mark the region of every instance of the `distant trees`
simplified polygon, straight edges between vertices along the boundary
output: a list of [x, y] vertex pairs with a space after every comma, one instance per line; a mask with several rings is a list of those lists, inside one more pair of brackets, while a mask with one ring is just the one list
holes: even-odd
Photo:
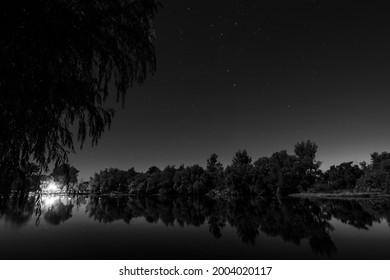
[[390, 153], [384, 152], [380, 154], [376, 152], [371, 154], [371, 163], [362, 162], [359, 166], [350, 162], [345, 162], [338, 165], [337, 166], [333, 165], [324, 173], [322, 177], [317, 179], [317, 182], [308, 190], [311, 192], [337, 192], [341, 191], [360, 192], [385, 192], [390, 193]]
[[158, 189], [159, 194], [169, 194], [173, 193], [174, 183], [174, 179], [176, 172], [176, 170], [174, 166], [171, 166], [169, 165], [163, 169], [160, 175], [160, 181], [158, 187], [159, 191]]
[[386, 167], [389, 165], [390, 161], [390, 153], [386, 152], [383, 152], [380, 154], [376, 152], [375, 152], [371, 154], [371, 168], [377, 170], [386, 170]]
[[262, 157], [254, 163], [255, 167], [256, 189], [265, 195], [277, 195], [282, 196], [301, 191], [303, 191], [302, 185], [308, 185], [308, 179], [312, 174], [310, 171], [312, 167], [307, 161], [302, 160], [303, 156], [301, 158], [295, 155], [289, 155], [286, 150], [273, 153], [270, 158]]
[[241, 195], [245, 194], [249, 194], [254, 192], [254, 186], [253, 173], [254, 171], [251, 157], [249, 157], [246, 150], [239, 150], [235, 155], [230, 166], [227, 166], [226, 171], [226, 183], [227, 187], [232, 193]]
[[353, 162], [346, 162], [340, 164], [336, 166], [331, 166], [330, 169], [325, 172], [324, 177], [324, 181], [327, 182], [330, 190], [351, 189], [355, 188], [357, 180], [362, 176], [363, 172], [358, 165], [353, 165]]
[[207, 159], [206, 170], [208, 187], [207, 188], [211, 190], [212, 189], [219, 189], [223, 187], [224, 183], [224, 169], [222, 164], [218, 160], [218, 156], [214, 153]]
[[207, 175], [205, 171], [201, 166], [197, 165], [192, 165], [194, 166], [187, 167], [177, 172], [174, 178], [174, 183], [173, 190], [179, 194], [193, 195], [204, 194], [208, 191], [207, 179]]
[[[142, 195], [159, 194], [200, 195], [213, 192], [213, 196], [219, 193], [241, 195], [271, 195], [288, 193], [289, 185], [294, 166], [293, 161], [287, 160], [296, 157], [288, 155], [285, 151], [279, 153], [275, 153], [272, 157], [265, 160], [267, 166], [262, 166], [260, 160], [253, 164], [251, 158], [245, 149], [237, 152], [232, 160], [232, 163], [224, 169], [223, 165], [218, 160], [218, 156], [214, 153], [207, 159], [206, 168], [196, 165], [186, 167], [182, 166], [177, 168], [169, 165], [162, 170], [155, 166], [150, 167], [146, 173], [138, 173], [131, 169], [127, 172], [114, 168], [106, 169], [95, 174], [90, 180], [90, 186], [93, 192], [99, 193], [118, 192]], [[280, 160], [284, 157], [288, 158]]]
[[74, 167], [68, 164], [61, 164], [53, 169], [52, 173], [50, 175], [53, 179], [54, 181], [58, 182], [63, 186], [68, 186], [72, 187], [76, 185], [78, 181], [78, 176], [79, 170], [78, 170]]
[[130, 194], [134, 194], [141, 195], [146, 194], [146, 191], [148, 180], [149, 175], [144, 173], [138, 173], [131, 181], [130, 179], [129, 188], [129, 192]]
[[371, 164], [365, 164], [367, 163], [362, 164], [363, 171], [363, 175], [357, 182], [357, 186], [359, 190], [368, 191], [374, 191], [390, 193], [390, 153], [386, 152], [382, 152], [381, 154], [375, 152], [371, 154]]
[[147, 176], [148, 174], [146, 185], [146, 191], [145, 189], [146, 194], [153, 194], [158, 193], [159, 189], [159, 184], [161, 180], [161, 171], [158, 167], [152, 166], [147, 172]]
[[116, 168], [109, 168], [94, 174], [91, 178], [89, 182], [92, 192], [98, 193], [117, 192], [121, 192], [125, 193], [128, 192], [128, 185], [131, 179], [135, 177], [136, 173], [133, 169], [129, 169], [127, 172]]
[[[101, 135], [110, 125], [114, 115], [114, 110], [103, 106], [110, 92], [116, 91], [117, 100], [123, 100], [127, 90], [135, 84], [142, 84], [148, 73], [154, 73], [156, 64], [153, 40], [155, 33], [153, 23], [158, 7], [156, 0], [67, 1], [56, 0], [48, 1], [38, 0], [33, 3], [28, 1], [1, 1], [0, 34], [1, 38], [0, 55], [0, 189], [8, 188], [31, 161], [35, 162], [41, 170], [47, 171], [50, 163], [60, 165], [67, 162], [69, 153], [74, 151], [74, 142], [78, 141], [81, 147], [88, 135], [91, 139], [93, 145], [97, 143]], [[77, 138], [73, 139], [72, 126], [78, 127]]]
[[146, 173], [137, 173], [132, 169], [127, 172], [111, 168], [95, 174], [90, 181], [90, 185], [93, 191], [98, 193], [119, 192], [142, 195], [161, 194], [196, 195], [208, 194], [213, 195], [241, 195], [282, 196], [307, 189], [312, 184], [317, 180], [319, 164], [315, 159], [317, 145], [312, 141], [298, 143], [295, 149], [296, 155], [289, 155], [285, 150], [274, 153], [269, 157], [263, 157], [252, 163], [252, 159], [245, 150], [239, 150], [234, 156], [230, 165], [224, 168], [216, 154], [211, 154], [206, 163], [206, 168], [196, 165], [184, 167], [167, 166], [162, 170], [155, 166], [150, 167]]
[[262, 157], [260, 158], [254, 162], [254, 174], [253, 178], [255, 187], [255, 192], [262, 195], [266, 196], [270, 196], [274, 194], [274, 173], [272, 163], [270, 158], [266, 157]]
[[318, 148], [317, 144], [309, 140], [305, 142], [300, 142], [295, 145], [294, 153], [297, 156], [296, 167], [297, 174], [299, 178], [299, 186], [302, 191], [307, 191], [309, 187], [313, 185], [316, 181], [319, 175], [320, 175], [319, 170], [321, 163], [315, 160], [316, 153]]
[[273, 153], [270, 159], [271, 161], [271, 170], [270, 179], [269, 179], [272, 183], [273, 188], [276, 195], [281, 196], [287, 195], [298, 191], [298, 178], [297, 173], [295, 169], [295, 164], [298, 159], [294, 156], [288, 154], [285, 150], [281, 150], [283, 151]]
[[116, 192], [143, 195], [185, 195], [234, 196], [251, 195], [267, 197], [278, 196], [285, 196], [293, 193], [304, 192], [330, 192], [353, 191], [367, 191], [390, 192], [390, 153], [375, 153], [371, 154], [371, 164], [362, 163], [360, 167], [352, 162], [345, 162], [338, 165], [334, 165], [324, 172], [319, 169], [321, 163], [315, 159], [318, 148], [317, 144], [309, 140], [300, 142], [295, 145], [293, 155], [288, 154], [286, 150], [275, 152], [269, 157], [261, 157], [253, 162], [246, 149], [236, 152], [230, 165], [223, 167], [216, 154], [211, 154], [207, 160], [205, 169], [201, 165], [186, 166], [181, 165], [177, 168], [169, 165], [162, 170], [154, 165], [145, 172], [136, 173], [133, 168], [126, 171], [112, 168], [96, 173], [90, 181], [90, 186], [95, 193], [105, 193]]

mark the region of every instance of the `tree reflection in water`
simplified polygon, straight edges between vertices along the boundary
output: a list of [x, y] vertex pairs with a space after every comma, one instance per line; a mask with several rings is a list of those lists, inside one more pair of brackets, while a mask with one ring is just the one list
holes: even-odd
[[72, 217], [72, 210], [74, 206], [72, 200], [67, 197], [53, 196], [47, 196], [42, 198], [43, 204], [43, 217], [46, 222], [53, 225], [58, 225], [63, 222], [64, 222]]
[[35, 210], [35, 197], [29, 196], [28, 193], [16, 193], [12, 195], [5, 195], [0, 197], [0, 218], [4, 218], [6, 222], [8, 222], [13, 225], [19, 227], [25, 225], [29, 221]]
[[333, 227], [330, 222], [332, 217], [357, 228], [366, 228], [374, 222], [379, 222], [381, 217], [388, 218], [390, 211], [387, 202], [375, 200], [328, 200], [288, 199], [281, 201], [274, 199], [262, 199], [258, 197], [245, 197], [229, 200], [215, 200], [205, 197], [111, 197], [94, 197], [89, 200], [86, 210], [90, 217], [106, 224], [120, 219], [129, 224], [133, 218], [143, 218], [150, 223], [160, 222], [168, 226], [176, 225], [183, 227], [187, 225], [198, 226], [207, 223], [210, 231], [217, 240], [222, 237], [222, 229], [228, 225], [233, 228], [244, 243], [254, 244], [260, 232], [273, 237], [279, 236], [286, 242], [300, 245], [302, 240], [308, 240], [312, 250], [319, 255], [330, 257], [336, 254], [337, 249], [330, 236]]
[[28, 223], [32, 217], [36, 219], [35, 224], [39, 226], [41, 217], [49, 224], [57, 225], [71, 218], [74, 205], [78, 208], [82, 205], [86, 203], [86, 197], [80, 196], [75, 196], [43, 195], [37, 194], [39, 195], [24, 193], [15, 193], [10, 195], [0, 197], [0, 218], [4, 217], [5, 221], [17, 226], [22, 226]]
[[[244, 243], [250, 245], [255, 243], [261, 233], [272, 237], [280, 237], [285, 241], [299, 246], [304, 241], [308, 241], [312, 251], [321, 256], [332, 257], [337, 253], [337, 249], [330, 235], [333, 230], [331, 220], [336, 219], [355, 228], [366, 230], [375, 223], [385, 219], [390, 226], [390, 199], [323, 200], [319, 199], [288, 199], [284, 200], [270, 199], [263, 199], [259, 197], [242, 197], [234, 199], [212, 199], [208, 197], [180, 197], [158, 196], [145, 197], [125, 196], [112, 197], [108, 196], [75, 196], [71, 197], [63, 196], [41, 196], [41, 208], [43, 220], [47, 223], [53, 225], [58, 225], [70, 219], [74, 210], [84, 205], [87, 216], [100, 223], [110, 223], [116, 221], [122, 221], [128, 224], [135, 218], [142, 218], [149, 223], [161, 223], [167, 226], [177, 226], [182, 227], [207, 225], [210, 233], [217, 239], [221, 238], [225, 227], [232, 227]], [[35, 197], [20, 193], [0, 197], [0, 219], [19, 227], [24, 225], [34, 216], [35, 208]]]

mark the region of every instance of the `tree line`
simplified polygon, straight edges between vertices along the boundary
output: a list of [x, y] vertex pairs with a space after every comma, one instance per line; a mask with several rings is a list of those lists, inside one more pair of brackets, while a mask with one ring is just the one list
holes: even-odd
[[[107, 168], [96, 173], [91, 177], [89, 182], [79, 182], [77, 178], [79, 170], [68, 164], [63, 164], [55, 167], [49, 175], [41, 175], [37, 165], [30, 163], [24, 171], [25, 177], [23, 183], [25, 190], [34, 191], [45, 188], [45, 183], [52, 181], [59, 183], [60, 190], [65, 192], [105, 194], [114, 193], [144, 195], [200, 195], [225, 196], [254, 195], [267, 197], [274, 196], [285, 196], [293, 193], [342, 192], [367, 192], [390, 193], [390, 153], [386, 152], [380, 153], [376, 152], [372, 153], [370, 163], [363, 162], [358, 165], [351, 162], [344, 162], [338, 165], [333, 165], [326, 171], [320, 170], [321, 162], [316, 159], [318, 147], [315, 142], [308, 140], [297, 143], [294, 148], [294, 154], [288, 154], [286, 150], [276, 152], [268, 157], [261, 157], [254, 162], [245, 149], [236, 152], [230, 165], [224, 166], [218, 159], [217, 155], [213, 154], [207, 159], [205, 168], [197, 164], [190, 166], [177, 166], [169, 165], [162, 169], [155, 166], [150, 167], [146, 172], [137, 172], [133, 167], [127, 170], [121, 170], [117, 168]], [[14, 190], [20, 190], [19, 184], [15, 183]]]
[[132, 168], [126, 171], [115, 168], [106, 169], [94, 174], [90, 179], [89, 184], [90, 191], [97, 194], [112, 193], [125, 193], [141, 195], [167, 194], [188, 195], [249, 195], [272, 196], [283, 196], [294, 193], [307, 192], [338, 192], [342, 191], [367, 192], [390, 192], [390, 153], [384, 152], [380, 154], [376, 152], [371, 155], [371, 163], [361, 163], [357, 165], [352, 162], [347, 162], [331, 166], [326, 172], [320, 169], [321, 162], [315, 159], [318, 148], [317, 144], [309, 140], [296, 143], [294, 150], [294, 155], [288, 154], [286, 150], [273, 153], [270, 157], [261, 157], [254, 162], [245, 150], [239, 150], [234, 156], [230, 165], [224, 167], [216, 154], [212, 154], [207, 160], [205, 168], [197, 164], [186, 167], [182, 165], [178, 167], [168, 165], [162, 170], [154, 165], [145, 172], [137, 172]]

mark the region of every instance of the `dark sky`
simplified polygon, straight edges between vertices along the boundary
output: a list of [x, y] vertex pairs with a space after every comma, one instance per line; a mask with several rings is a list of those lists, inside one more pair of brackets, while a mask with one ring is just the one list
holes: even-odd
[[297, 141], [311, 139], [319, 145], [317, 159], [323, 162], [323, 168], [346, 161], [367, 161], [371, 152], [390, 151], [390, 78], [390, 32], [389, 9], [385, 8], [385, 1], [358, 6], [360, 1], [345, 6], [329, 5], [329, 1], [299, 1], [199, 0], [181, 1], [165, 0], [155, 22], [156, 33], [157, 71], [154, 76], [150, 76], [140, 88], [130, 89], [124, 109], [119, 105], [111, 130], [106, 132], [97, 146], [92, 148], [88, 145], [71, 157], [71, 163], [81, 171], [79, 177], [86, 180], [96, 171], [109, 167], [117, 167], [126, 170], [131, 167], [143, 172], [152, 165], [163, 167], [169, 164], [204, 164], [211, 153], [217, 153], [224, 165], [229, 164], [237, 149], [247, 149], [254, 160], [261, 156], [269, 156], [273, 152], [285, 149], [291, 154]]

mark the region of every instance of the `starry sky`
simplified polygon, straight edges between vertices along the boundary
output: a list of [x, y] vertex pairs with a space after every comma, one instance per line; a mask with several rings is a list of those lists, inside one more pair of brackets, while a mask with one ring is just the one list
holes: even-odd
[[227, 166], [238, 149], [247, 149], [253, 160], [285, 149], [291, 154], [297, 142], [310, 139], [319, 145], [317, 159], [323, 162], [322, 169], [346, 161], [368, 161], [371, 152], [390, 151], [390, 78], [390, 12], [384, 1], [359, 7], [359, 2], [343, 6], [319, 0], [312, 1], [190, 0], [182, 1], [162, 0], [163, 8], [155, 19], [157, 68], [155, 75], [149, 76], [142, 86], [129, 89], [124, 109], [109, 100], [107, 107], [116, 106], [117, 112], [110, 131], [104, 134], [96, 147], [86, 146], [70, 157], [70, 163], [80, 170], [79, 178], [86, 180], [95, 172], [108, 167], [115, 167], [126, 170], [133, 167], [138, 171], [145, 171], [152, 165], [162, 168], [169, 164], [199, 164], [203, 166], [211, 153], [217, 153], [222, 163]]

